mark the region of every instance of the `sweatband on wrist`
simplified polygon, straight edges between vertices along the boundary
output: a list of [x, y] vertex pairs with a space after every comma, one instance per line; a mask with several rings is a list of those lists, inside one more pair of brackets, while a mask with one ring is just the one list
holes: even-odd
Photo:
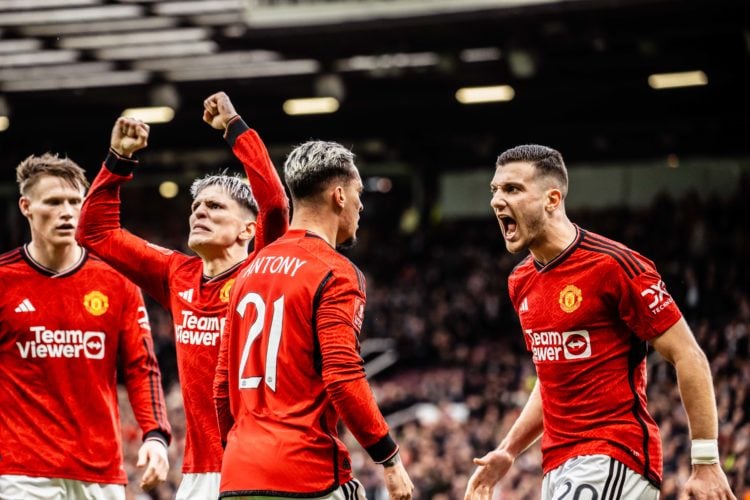
[[719, 458], [718, 441], [715, 439], [693, 439], [691, 443], [691, 463], [693, 464], [704, 465], [715, 464], [719, 463]]

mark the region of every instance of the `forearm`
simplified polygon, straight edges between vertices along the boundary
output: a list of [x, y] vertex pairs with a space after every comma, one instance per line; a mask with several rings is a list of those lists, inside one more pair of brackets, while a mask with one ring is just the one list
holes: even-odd
[[360, 379], [332, 383], [327, 386], [327, 392], [337, 412], [353, 435], [376, 463], [381, 463], [392, 457], [397, 452], [398, 447], [389, 434], [389, 429], [378, 407], [368, 383], [364, 377]]
[[289, 203], [280, 178], [259, 135], [245, 124], [239, 116], [230, 122], [226, 132], [226, 139], [232, 148], [235, 155], [242, 163], [253, 193], [260, 211], [258, 215], [258, 230], [255, 241], [256, 250], [273, 241], [286, 232], [289, 218]]
[[517, 456], [534, 443], [541, 435], [543, 431], [542, 405], [540, 384], [538, 380], [527, 402], [518, 418], [498, 447], [507, 452], [513, 456]]
[[688, 418], [691, 439], [716, 439], [718, 435], [717, 413], [712, 378], [708, 362], [703, 352], [697, 347], [682, 354], [682, 355], [674, 361], [682, 401]]

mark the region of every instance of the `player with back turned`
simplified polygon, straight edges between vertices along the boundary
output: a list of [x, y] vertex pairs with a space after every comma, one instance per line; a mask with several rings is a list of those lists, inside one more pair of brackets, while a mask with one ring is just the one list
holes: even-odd
[[710, 369], [706, 358], [651, 261], [623, 245], [575, 225], [567, 218], [564, 202], [568, 187], [567, 171], [559, 151], [543, 146], [530, 145], [514, 147], [499, 156], [492, 184], [492, 205], [509, 252], [529, 250], [530, 255], [513, 270], [508, 280], [509, 295], [518, 315], [528, 350], [532, 353], [538, 379], [525, 407], [498, 447], [474, 462], [479, 466], [470, 479], [465, 499], [491, 499], [494, 486], [506, 474], [517, 456], [541, 436], [543, 467], [542, 499], [579, 498], [646, 500], [658, 498], [662, 474], [662, 452], [659, 429], [646, 408], [646, 358], [649, 344], [674, 366], [692, 437], [692, 472], [683, 489], [680, 499], [735, 499], [719, 463], [717, 414]]
[[3, 500], [88, 498], [124, 500], [126, 477], [123, 460], [117, 391], [117, 368], [120, 361], [130, 402], [144, 437], [136, 465], [146, 468], [139, 484], [147, 490], [165, 480], [168, 471], [167, 446], [171, 436], [148, 319], [140, 291], [112, 268], [76, 244], [74, 237], [87, 184], [83, 170], [72, 160], [48, 153], [27, 158], [15, 169], [20, 191], [19, 208], [31, 227], [31, 242], [0, 256], [0, 442], [0, 496]]
[[253, 263], [240, 273], [230, 302], [215, 383], [215, 395], [222, 434], [229, 432], [222, 470], [221, 498], [315, 498], [338, 499], [365, 498], [362, 486], [352, 475], [352, 466], [348, 451], [338, 436], [337, 423], [342, 420], [375, 462], [384, 465], [385, 482], [392, 499], [411, 499], [413, 486], [399, 458], [398, 448], [376, 403], [365, 376], [358, 340], [365, 309], [365, 279], [357, 267], [335, 250], [336, 246], [354, 242], [361, 206], [362, 183], [351, 152], [337, 143], [311, 141], [295, 148], [285, 162], [285, 180], [292, 196], [293, 214], [289, 232], [259, 252]]
[[212, 384], [218, 355], [219, 343], [230, 290], [239, 271], [253, 259], [247, 247], [254, 239], [254, 252], [285, 232], [288, 224], [288, 202], [279, 177], [258, 134], [241, 119], [226, 94], [219, 92], [204, 100], [204, 121], [224, 133], [225, 138], [243, 164], [252, 189], [240, 177], [232, 175], [210, 175], [196, 180], [191, 187], [192, 201], [188, 245], [198, 256], [191, 256], [156, 246], [120, 228], [120, 187], [131, 179], [139, 164], [131, 156], [146, 146], [149, 130], [146, 124], [130, 118], [119, 118], [112, 130], [111, 149], [84, 205], [77, 237], [79, 241], [138, 285], [171, 313], [174, 324], [178, 367], [186, 421], [186, 437], [182, 479], [176, 498], [201, 500], [217, 497], [223, 451], [212, 396]]

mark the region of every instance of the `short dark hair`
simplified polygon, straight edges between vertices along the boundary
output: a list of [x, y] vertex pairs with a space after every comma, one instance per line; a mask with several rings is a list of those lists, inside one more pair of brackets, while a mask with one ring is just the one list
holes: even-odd
[[514, 162], [527, 162], [533, 164], [540, 175], [553, 178], [559, 182], [563, 196], [566, 196], [568, 188], [568, 176], [566, 167], [560, 152], [552, 148], [540, 145], [532, 144], [520, 145], [507, 150], [497, 157], [496, 168]]
[[86, 178], [84, 170], [72, 160], [66, 157], [59, 157], [59, 155], [48, 152], [40, 156], [30, 155], [19, 164], [16, 169], [16, 180], [18, 184], [20, 193], [23, 196], [27, 195], [29, 191], [38, 181], [43, 176], [47, 175], [61, 178], [76, 189], [81, 188], [87, 190], [89, 186], [89, 182]]
[[350, 179], [355, 177], [356, 168], [354, 164], [355, 155], [348, 149], [336, 142], [316, 141], [309, 141], [294, 148], [285, 161], [284, 170], [285, 180], [293, 199], [311, 198], [319, 194], [330, 181], [337, 178]]

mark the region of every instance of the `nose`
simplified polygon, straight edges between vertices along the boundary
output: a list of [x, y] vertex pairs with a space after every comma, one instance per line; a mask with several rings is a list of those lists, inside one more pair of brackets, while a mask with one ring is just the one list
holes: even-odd
[[68, 201], [64, 201], [62, 205], [62, 217], [66, 219], [69, 219], [73, 217], [75, 212], [74, 213], [74, 208], [72, 204]]
[[191, 217], [202, 218], [206, 216], [206, 211], [204, 203], [200, 203], [193, 211], [191, 215]]
[[498, 190], [493, 193], [490, 204], [493, 209], [500, 209], [505, 207], [506, 203], [504, 199], [500, 190]]

